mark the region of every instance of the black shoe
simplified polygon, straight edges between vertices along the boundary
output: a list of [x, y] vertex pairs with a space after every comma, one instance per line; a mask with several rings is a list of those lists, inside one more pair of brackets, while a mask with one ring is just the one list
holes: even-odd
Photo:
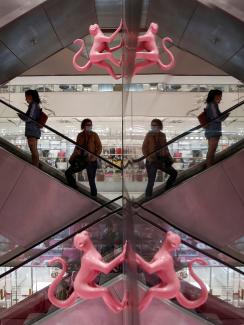
[[73, 184], [68, 186], [70, 186], [70, 187], [76, 190], [78, 190], [78, 188], [77, 184]]
[[174, 183], [169, 183], [167, 184], [166, 182], [165, 189], [164, 187], [165, 191], [166, 191], [170, 189], [174, 186]]

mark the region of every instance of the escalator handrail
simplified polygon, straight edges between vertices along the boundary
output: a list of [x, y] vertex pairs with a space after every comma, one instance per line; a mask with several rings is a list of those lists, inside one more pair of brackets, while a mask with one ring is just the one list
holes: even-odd
[[204, 244], [221, 253], [238, 262], [242, 264], [243, 264], [243, 261], [237, 258], [232, 256], [219, 248], [216, 247], [212, 244], [210, 244], [205, 241], [201, 239], [200, 239], [194, 235], [191, 234], [177, 226], [173, 223], [164, 218], [153, 211], [150, 210], [145, 207], [141, 204], [140, 203], [136, 203], [140, 208], [151, 214], [159, 219], [164, 222], [176, 229], [182, 233]]
[[[0, 275], [0, 279], [11, 273], [15, 271], [22, 266], [27, 264], [36, 258], [42, 255], [58, 246], [69, 239], [73, 238], [76, 234], [81, 232], [106, 219], [112, 214], [120, 212], [123, 208], [121, 207], [115, 210], [108, 213], [102, 216], [98, 219], [83, 227], [73, 233], [62, 239], [38, 253], [34, 255], [28, 259], [5, 272]], [[201, 253], [202, 254], [207, 256], [232, 269], [237, 272], [243, 275], [244, 275], [244, 272], [239, 269], [237, 269], [231, 265], [204, 251], [188, 243], [187, 241], [181, 240], [184, 245]], [[158, 225], [152, 221], [147, 219], [148, 218], [143, 217], [137, 212], [136, 214], [143, 220], [149, 223], [155, 227], [166, 233], [167, 231], [162, 227]], [[211, 244], [207, 246], [211, 247]], [[228, 255], [224, 253], [227, 257]], [[220, 251], [216, 249], [216, 250], [220, 252]], [[235, 258], [231, 258], [234, 259], [235, 261]]]
[[[45, 128], [61, 137], [67, 141], [73, 144], [77, 147], [98, 158], [109, 164], [117, 169], [122, 170], [122, 168], [121, 167], [106, 159], [101, 156], [97, 155], [94, 153], [85, 148], [84, 148], [75, 141], [58, 131], [49, 126], [45, 124], [44, 126]], [[25, 113], [21, 111], [21, 110], [10, 104], [1, 99], [0, 98], [0, 103], [1, 103], [13, 110], [30, 119], [37, 124], [40, 125], [39, 123]]]
[[88, 213], [72, 222], [58, 230], [50, 235], [46, 236], [45, 238], [40, 240], [32, 245], [8, 259], [1, 263], [0, 262], [0, 267], [3, 266], [8, 263], [24, 254], [42, 243], [47, 240], [48, 240], [71, 227], [79, 222], [80, 222], [86, 218], [102, 209], [111, 204], [122, 198], [122, 194], [121, 196], [117, 197], [112, 200], [107, 202], [100, 206], [94, 209]]
[[32, 256], [28, 259], [24, 261], [13, 267], [7, 271], [1, 274], [0, 275], [0, 279], [11, 273], [15, 271], [21, 267], [27, 264], [36, 258], [42, 255], [58, 246], [64, 242], [72, 238], [77, 234], [89, 228], [102, 221], [106, 219], [111, 215], [115, 214], [121, 211], [122, 209], [122, 207], [120, 207], [116, 209], [112, 211], [111, 211], [97, 219], [85, 226], [77, 230], [71, 234], [55, 243], [51, 245], [45, 249], [38, 253]]
[[[136, 163], [141, 161], [145, 159], [153, 154], [160, 152], [163, 149], [177, 141], [182, 138], [186, 136], [199, 129], [203, 128], [209, 124], [209, 122], [205, 123], [207, 124], [202, 125], [200, 124], [186, 131], [170, 140], [166, 142], [166, 144], [159, 148], [151, 152], [147, 155], [144, 155], [139, 158], [130, 160], [132, 163]], [[238, 103], [221, 113], [221, 115], [215, 118], [210, 121], [211, 122], [218, 120], [220, 117], [225, 115], [233, 111], [239, 107], [244, 104], [244, 100]]]
[[[236, 268], [228, 263], [222, 260], [215, 256], [213, 256], [207, 252], [199, 248], [192, 245], [186, 241], [182, 239], [181, 238], [181, 243], [190, 248], [216, 261], [224, 265], [242, 275], [244, 275], [244, 271], [241, 270]], [[163, 226], [158, 225], [152, 221], [142, 216], [137, 212], [136, 211], [136, 215], [143, 220], [155, 227], [166, 233], [167, 233], [167, 230], [162, 227]], [[208, 246], [212, 247], [209, 245], [208, 245]], [[219, 249], [218, 251], [220, 252]], [[233, 257], [232, 259], [234, 259]]]

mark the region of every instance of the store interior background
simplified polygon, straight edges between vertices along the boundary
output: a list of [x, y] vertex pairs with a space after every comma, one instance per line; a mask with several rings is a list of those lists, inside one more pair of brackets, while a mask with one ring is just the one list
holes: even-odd
[[[164, 7], [165, 2], [143, 1], [139, 24], [141, 34], [145, 33], [150, 21], [156, 21], [159, 25], [158, 35], [156, 39], [163, 62], [167, 63], [168, 58], [161, 48], [161, 38], [167, 36], [172, 37], [174, 44], [169, 47], [176, 59], [176, 68], [164, 73], [156, 66], [151, 67], [132, 79], [127, 102], [122, 115], [123, 99], [123, 79], [116, 81], [99, 68], [94, 66], [83, 76], [72, 67], [72, 58], [80, 47], [72, 43], [75, 37], [82, 37], [85, 47], [79, 61], [80, 65], [86, 64], [93, 41], [89, 33], [89, 25], [97, 21], [106, 35], [110, 35], [117, 27], [123, 14], [122, 1], [95, 1], [95, 6], [90, 2], [75, 2], [70, 6], [64, 2], [57, 12], [51, 2], [43, 12], [42, 7], [33, 9], [33, 17], [26, 14], [25, 19], [11, 25], [16, 38], [22, 39], [21, 47], [9, 37], [10, 32], [6, 29], [3, 35], [3, 40], [12, 52], [5, 52], [8, 59], [1, 75], [1, 79], [4, 83], [0, 88], [0, 96], [14, 105], [26, 111], [24, 91], [30, 87], [39, 90], [43, 103], [43, 107], [50, 114], [48, 124], [74, 140], [80, 129], [80, 121], [87, 116], [93, 120], [94, 128], [101, 138], [103, 146], [103, 157], [121, 166], [122, 152], [122, 134], [123, 136], [124, 160], [140, 157], [143, 138], [150, 127], [150, 120], [155, 117], [163, 120], [165, 132], [168, 140], [197, 125], [197, 116], [203, 109], [207, 92], [212, 88], [221, 88], [224, 93], [220, 109], [225, 110], [243, 99], [244, 87], [240, 81], [242, 77], [242, 20], [242, 4], [237, 1], [204, 0], [192, 1], [186, 6], [182, 1], [175, 1]], [[175, 160], [175, 168], [181, 171], [206, 158], [207, 145], [203, 130], [179, 141], [169, 148]], [[62, 171], [66, 169], [73, 146], [43, 129], [43, 136], [39, 143], [40, 153], [44, 161]], [[3, 108], [0, 113], [0, 134], [22, 149], [27, 149], [24, 133], [24, 125], [11, 110]], [[101, 163], [97, 175], [98, 192], [110, 198], [121, 192], [121, 173], [107, 164]], [[225, 148], [237, 141], [243, 136], [243, 109], [239, 108], [225, 121], [219, 149]], [[133, 170], [123, 173], [127, 180], [128, 191], [132, 197], [137, 197], [144, 192], [147, 177], [144, 164], [133, 165]], [[5, 23], [10, 19], [10, 13], [16, 18], [21, 15], [9, 5], [4, 5], [2, 13]], [[65, 17], [69, 26], [63, 26], [62, 21], [58, 18], [59, 12], [67, 12], [71, 9], [72, 21]], [[76, 176], [80, 182], [87, 186], [86, 172]], [[54, 20], [58, 33], [54, 33], [45, 12]], [[158, 171], [156, 187], [164, 180], [164, 175]], [[118, 45], [123, 33], [120, 33], [111, 46]], [[36, 5], [28, 2], [22, 13]], [[121, 50], [113, 54], [118, 58], [123, 54]], [[32, 25], [36, 32], [26, 28], [28, 24]], [[119, 68], [114, 68], [116, 73], [120, 73]], [[194, 18], [189, 25], [190, 17]], [[35, 55], [29, 55], [33, 51]]]
[[[223, 99], [219, 108], [223, 111], [244, 99], [244, 85], [238, 80], [228, 75], [223, 71], [189, 52], [175, 47], [171, 48], [176, 58], [176, 67], [168, 74], [164, 74], [155, 67], [145, 71], [133, 79], [129, 89], [128, 101], [126, 107], [124, 130], [122, 123], [122, 80], [116, 81], [97, 68], [93, 68], [85, 75], [80, 74], [72, 68], [72, 58], [77, 48], [73, 45], [68, 46], [14, 79], [0, 87], [0, 97], [26, 112], [27, 108], [24, 91], [30, 88], [39, 90], [42, 101], [42, 106], [49, 115], [48, 125], [75, 140], [80, 128], [81, 119], [88, 117], [92, 119], [95, 131], [99, 134], [103, 145], [103, 157], [121, 166], [122, 152], [122, 135], [124, 135], [124, 159], [138, 158], [142, 155], [141, 148], [144, 137], [150, 128], [150, 120], [155, 117], [163, 120], [165, 132], [168, 140], [199, 124], [196, 116], [203, 110], [207, 92], [213, 88], [223, 89]], [[45, 267], [51, 257], [62, 254], [65, 243], [56, 250], [42, 256], [12, 275], [4, 285], [8, 293], [16, 282], [16, 290], [3, 302], [10, 306], [39, 290], [52, 282], [57, 269]], [[217, 264], [214, 260], [208, 259], [209, 268], [198, 267], [198, 273], [213, 294], [239, 307], [243, 306], [243, 279], [233, 271]], [[207, 142], [204, 136], [204, 131], [200, 130], [169, 147], [175, 162], [174, 167], [182, 172], [192, 165], [206, 158]], [[73, 149], [73, 145], [45, 129], [39, 142], [39, 149], [42, 160], [61, 171], [67, 169], [69, 157]], [[24, 125], [12, 110], [1, 106], [0, 115], [0, 136], [29, 152], [24, 134]], [[121, 172], [102, 162], [97, 172], [97, 185], [99, 194], [111, 199], [118, 196], [122, 191]], [[243, 138], [244, 132], [244, 114], [243, 107], [239, 107], [223, 124], [223, 133], [218, 150], [223, 149]], [[144, 192], [147, 180], [144, 162], [124, 171], [127, 189], [132, 197], [137, 197]], [[155, 251], [162, 235], [160, 231], [156, 237], [150, 238], [151, 231], [145, 227], [141, 233], [150, 235], [142, 238], [143, 243]], [[86, 51], [80, 61], [81, 66], [86, 62], [92, 41], [89, 35], [84, 38], [86, 45]], [[186, 259], [196, 253], [183, 245], [179, 256]], [[79, 182], [88, 187], [87, 177], [85, 171], [76, 176]], [[165, 178], [159, 171], [155, 186], [159, 186]], [[181, 275], [184, 279], [190, 280], [188, 269], [184, 268]], [[98, 227], [94, 235], [103, 236], [104, 229]], [[0, 272], [5, 272], [8, 268], [1, 268]], [[105, 17], [99, 12], [101, 21]], [[117, 39], [112, 45], [119, 44]], [[119, 17], [111, 18], [119, 21]], [[207, 245], [201, 244], [203, 249]], [[221, 0], [215, 0], [216, 4]], [[236, 295], [241, 292], [242, 296]]]
[[[125, 160], [141, 157], [142, 153], [141, 148], [143, 140], [150, 127], [151, 118], [161, 118], [168, 141], [198, 124], [197, 115], [204, 109], [207, 92], [213, 88], [223, 89], [223, 99], [220, 107], [222, 111], [234, 105], [244, 98], [244, 86], [239, 80], [232, 77], [218, 67], [217, 57], [211, 63], [183, 48], [172, 45], [170, 49], [176, 58], [176, 66], [168, 72], [163, 72], [156, 66], [145, 69], [140, 75], [134, 76], [129, 87], [123, 83], [123, 79], [115, 80], [99, 68], [94, 66], [85, 74], [81, 74], [73, 68], [72, 59], [75, 53], [79, 50], [79, 45], [70, 44], [27, 70], [23, 74], [0, 87], [0, 97], [24, 111], [28, 108], [25, 102], [24, 91], [30, 88], [39, 90], [42, 101], [42, 106], [49, 116], [48, 125], [74, 140], [80, 130], [80, 122], [87, 117], [92, 119], [95, 131], [99, 134], [103, 145], [102, 156], [121, 167], [122, 159], [122, 140]], [[204, 129], [183, 138], [169, 147], [175, 161], [174, 167], [180, 172], [185, 170], [204, 159], [207, 151], [207, 142], [204, 136]], [[59, 170], [64, 171], [68, 166], [68, 161], [73, 149], [73, 145], [44, 128], [39, 145], [41, 159]], [[3, 108], [0, 112], [0, 134], [9, 141], [23, 149], [28, 151], [26, 140], [24, 136], [24, 123], [20, 121], [14, 112], [9, 109]], [[101, 162], [97, 174], [97, 182], [98, 192], [110, 199], [115, 197], [122, 192], [121, 172], [107, 163]], [[226, 148], [243, 137], [244, 132], [243, 121], [244, 115], [243, 108], [238, 108], [223, 124], [223, 136], [220, 141], [219, 150]], [[124, 170], [124, 175], [128, 191], [132, 197], [137, 197], [144, 193], [147, 179], [144, 161]], [[120, 17], [121, 3], [117, 2], [112, 9], [117, 8], [115, 16], [107, 15], [110, 11], [109, 7], [97, 7], [99, 15], [99, 22], [103, 28], [103, 32], [107, 35], [111, 34], [111, 27]], [[87, 35], [82, 37], [86, 45], [79, 61], [80, 66], [85, 64], [89, 58], [89, 53], [93, 40], [88, 33], [89, 25], [82, 33]], [[77, 181], [88, 187], [86, 171], [77, 174]], [[163, 62], [167, 63], [168, 58], [161, 48], [161, 38], [157, 36], [157, 42]], [[155, 187], [159, 186], [164, 180], [165, 175], [158, 171]], [[141, 17], [141, 26], [146, 25], [146, 6]], [[119, 44], [122, 34], [121, 32], [110, 46], [115, 46]], [[123, 90], [128, 91], [126, 106], [123, 102]], [[118, 59], [122, 54], [122, 49], [113, 53]], [[33, 39], [32, 47], [38, 46], [38, 40]], [[215, 35], [210, 35], [210, 40], [215, 41]], [[115, 73], [120, 73], [119, 69], [114, 67]], [[162, 33], [162, 27], [159, 23], [160, 33]], [[102, 16], [105, 9], [106, 16]]]
[[[122, 96], [122, 88], [121, 81], [116, 81], [108, 76], [33, 76], [28, 75], [16, 78], [0, 88], [0, 97], [26, 112], [27, 106], [25, 100], [24, 91], [30, 88], [39, 90], [42, 101], [42, 106], [49, 116], [48, 125], [74, 140], [80, 130], [80, 122], [87, 117], [93, 120], [93, 128], [100, 136], [103, 146], [102, 156], [120, 166], [122, 159], [122, 122], [121, 118]], [[244, 87], [241, 82], [231, 76], [178, 76], [158, 74], [136, 76], [129, 88], [129, 95], [126, 107], [127, 115], [124, 125], [124, 147], [125, 159], [139, 158], [142, 154], [141, 147], [145, 134], [149, 131], [151, 119], [156, 117], [162, 119], [168, 141], [198, 124], [197, 115], [203, 110], [207, 93], [211, 88], [223, 89], [223, 97], [220, 107], [222, 111], [236, 104], [244, 98]], [[189, 135], [170, 146], [171, 153], [175, 160], [174, 167], [180, 172], [205, 159], [207, 150], [207, 142], [204, 136], [204, 130]], [[59, 170], [64, 171], [68, 166], [68, 161], [73, 149], [73, 145], [44, 128], [39, 144], [41, 159]], [[24, 123], [9, 109], [2, 109], [0, 119], [0, 134], [10, 142], [27, 151], [28, 149], [24, 133]], [[121, 176], [120, 171], [101, 161], [97, 175], [97, 184], [99, 193], [111, 199], [117, 196], [121, 191]], [[238, 108], [223, 124], [223, 133], [218, 150], [222, 150], [241, 139], [244, 133], [244, 115], [243, 108]], [[133, 198], [137, 197], [144, 192], [147, 179], [144, 162], [134, 166], [133, 171], [128, 168], [124, 175], [127, 179], [127, 186]], [[88, 186], [86, 172], [84, 171], [77, 175], [77, 180], [86, 186]], [[159, 170], [155, 186], [159, 185], [164, 180], [164, 176]]]

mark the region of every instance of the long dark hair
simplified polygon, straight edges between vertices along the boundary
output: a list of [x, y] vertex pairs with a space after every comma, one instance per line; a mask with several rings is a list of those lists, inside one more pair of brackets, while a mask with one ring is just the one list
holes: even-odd
[[40, 104], [41, 102], [39, 95], [37, 90], [27, 89], [29, 90], [25, 91], [25, 96], [31, 96], [33, 100], [33, 102]]
[[217, 96], [222, 96], [222, 91], [218, 89], [213, 89], [209, 91], [206, 101], [206, 103], [210, 103], [214, 101], [216, 95]]

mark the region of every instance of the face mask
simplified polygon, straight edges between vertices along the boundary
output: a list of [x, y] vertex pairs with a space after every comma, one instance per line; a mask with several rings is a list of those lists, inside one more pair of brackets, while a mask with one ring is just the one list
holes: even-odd
[[159, 132], [160, 130], [160, 128], [156, 126], [152, 126], [151, 129], [152, 132]]
[[86, 126], [85, 129], [87, 132], [91, 132], [92, 130], [92, 126]]

